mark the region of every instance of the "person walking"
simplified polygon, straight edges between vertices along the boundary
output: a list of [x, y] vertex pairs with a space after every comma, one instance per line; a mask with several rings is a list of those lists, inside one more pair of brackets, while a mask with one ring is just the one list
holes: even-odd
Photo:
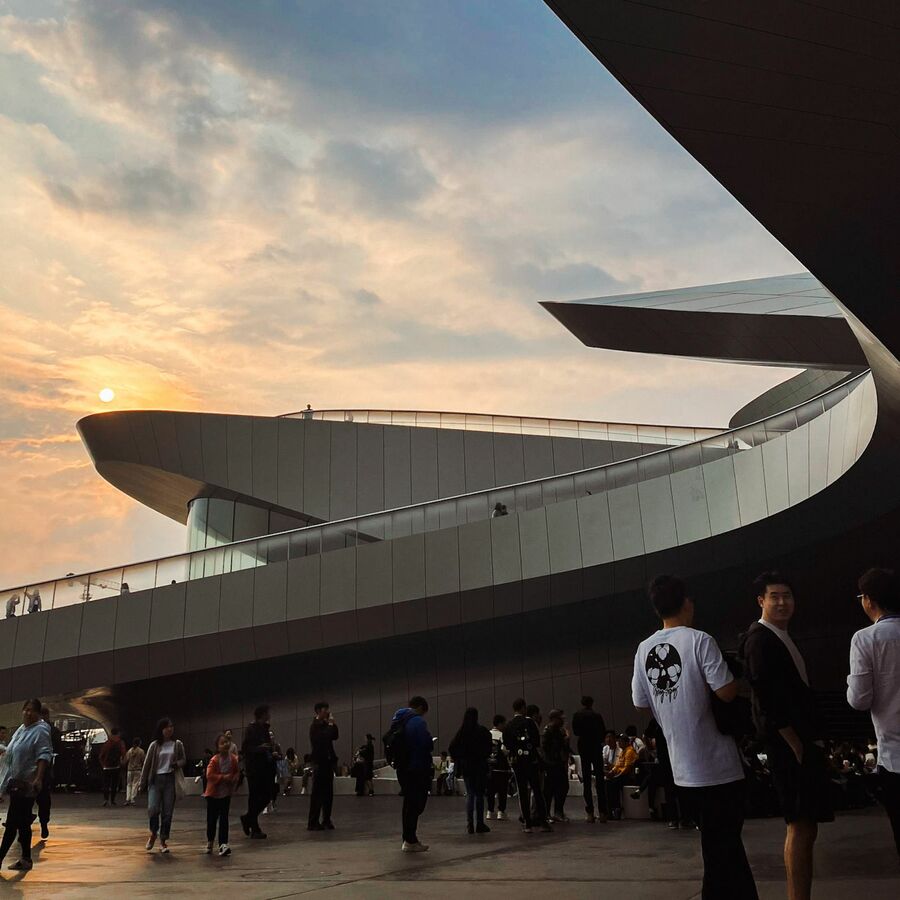
[[394, 766], [403, 795], [402, 816], [402, 836], [401, 851], [406, 852], [421, 852], [429, 850], [429, 845], [419, 841], [417, 833], [418, 820], [426, 806], [433, 775], [433, 741], [424, 718], [429, 708], [427, 701], [422, 697], [417, 695], [410, 698], [408, 706], [398, 709], [392, 718], [390, 728], [385, 737], [385, 755], [388, 763]]
[[648, 590], [652, 606], [662, 622], [662, 628], [640, 643], [635, 655], [632, 683], [633, 704], [641, 711], [650, 710], [668, 740], [674, 779], [680, 798], [690, 804], [700, 829], [703, 869], [702, 900], [758, 900], [758, 895], [741, 837], [744, 820], [744, 772], [736, 741], [718, 730], [713, 712], [710, 691], [727, 704], [737, 697], [737, 686], [715, 641], [709, 634], [693, 628], [694, 605], [682, 580], [669, 574], [655, 577]]
[[126, 806], [134, 806], [139, 791], [141, 772], [146, 754], [142, 748], [140, 738], [135, 737], [131, 746], [125, 755], [126, 773]]
[[893, 570], [874, 568], [864, 573], [858, 580], [859, 599], [864, 613], [873, 624], [857, 632], [851, 640], [847, 698], [852, 708], [870, 711], [875, 730], [878, 754], [877, 762], [882, 797], [892, 828], [897, 851], [900, 856], [900, 584]]
[[[540, 762], [539, 758], [540, 738], [538, 727], [534, 720], [526, 715], [527, 706], [524, 699], [518, 697], [513, 704], [513, 716], [503, 730], [503, 742], [516, 778], [524, 833], [532, 833], [533, 822], [539, 824], [541, 831], [550, 832], [552, 828], [549, 823], [540, 782]], [[531, 794], [534, 794], [536, 809], [532, 818], [531, 801]]]
[[551, 822], [568, 822], [564, 808], [569, 788], [568, 769], [572, 754], [568, 733], [565, 728], [564, 714], [562, 710], [552, 709], [548, 716], [549, 721], [541, 736], [541, 748], [544, 765], [544, 800], [547, 813], [551, 814], [551, 802], [553, 807]]
[[104, 798], [103, 807], [116, 806], [116, 797], [119, 787], [121, 769], [125, 760], [126, 752], [125, 744], [121, 738], [119, 728], [114, 727], [99, 752], [99, 759], [102, 770]]
[[[594, 702], [593, 697], [586, 695], [581, 698], [581, 708], [572, 717], [572, 730], [577, 739], [577, 747], [581, 764], [586, 822], [590, 823], [607, 821], [606, 791], [603, 779], [604, 769], [602, 752], [606, 727], [602, 716], [593, 709]], [[595, 817], [593, 796], [595, 786], [597, 797], [597, 812]]]
[[169, 854], [168, 843], [176, 800], [184, 796], [184, 768], [186, 764], [186, 753], [182, 742], [174, 738], [174, 724], [171, 718], [164, 717], [157, 723], [154, 739], [148, 748], [141, 772], [139, 792], [148, 791], [148, 807], [150, 836], [146, 844], [146, 851], [151, 853], [158, 837], [160, 844], [160, 853]]
[[218, 829], [218, 855], [221, 857], [231, 855], [231, 850], [228, 843], [229, 831], [228, 821], [231, 799], [239, 781], [239, 772], [238, 757], [232, 750], [232, 742], [223, 733], [216, 738], [216, 752], [209, 761], [206, 772], [206, 786], [203, 795], [206, 799], [207, 805], [206, 831], [207, 835], [206, 854], [212, 854]]
[[31, 849], [34, 799], [41, 790], [52, 760], [52, 747], [49, 730], [41, 722], [42, 703], [39, 699], [26, 700], [22, 710], [22, 723], [13, 734], [0, 761], [0, 794], [8, 796], [9, 804], [6, 814], [5, 829], [0, 847], [0, 867], [14, 840], [18, 837], [21, 849], [21, 858], [10, 866], [11, 869], [27, 871], [33, 868]]
[[484, 796], [486, 789], [492, 745], [490, 731], [478, 722], [478, 709], [469, 706], [465, 711], [462, 723], [449, 746], [449, 754], [454, 759], [456, 773], [463, 777], [466, 790], [466, 813], [468, 834], [487, 833], [491, 830], [484, 822]]
[[314, 705], [314, 718], [310, 728], [311, 759], [314, 769], [308, 821], [308, 831], [334, 830], [332, 812], [334, 789], [334, 771], [337, 758], [333, 745], [339, 736], [338, 728], [330, 713], [330, 708], [328, 702], [320, 701]]
[[810, 900], [813, 876], [813, 854], [819, 823], [834, 821], [828, 759], [821, 744], [824, 731], [804, 659], [787, 629], [797, 606], [790, 579], [778, 572], [764, 572], [754, 581], [754, 592], [762, 614], [741, 639], [741, 652], [752, 691], [753, 717], [767, 756], [767, 761], [786, 824], [784, 852], [789, 900]]
[[49, 839], [49, 826], [52, 802], [52, 790], [54, 786], [55, 774], [55, 763], [62, 749], [62, 736], [60, 731], [52, 722], [49, 708], [42, 705], [41, 714], [41, 723], [48, 731], [52, 749], [52, 760], [42, 781], [42, 786], [36, 797], [37, 813], [32, 815], [32, 822], [38, 818], [40, 825], [41, 840]]
[[254, 709], [254, 721], [245, 730], [242, 748], [246, 778], [248, 783], [248, 801], [247, 812], [239, 818], [245, 834], [253, 839], [264, 839], [268, 836], [260, 828], [258, 818], [260, 814], [267, 806], [271, 799], [276, 768], [273, 753], [270, 724], [270, 706], [263, 704]]
[[494, 816], [495, 801], [497, 806], [496, 815], [496, 820], [502, 820], [506, 818], [507, 797], [509, 786], [510, 764], [506, 753], [503, 748], [503, 737], [502, 730], [506, 723], [506, 718], [501, 714], [496, 714], [493, 719], [493, 726], [490, 732], [492, 744], [491, 754], [489, 758], [489, 772], [486, 799], [487, 809], [485, 818], [490, 819]]

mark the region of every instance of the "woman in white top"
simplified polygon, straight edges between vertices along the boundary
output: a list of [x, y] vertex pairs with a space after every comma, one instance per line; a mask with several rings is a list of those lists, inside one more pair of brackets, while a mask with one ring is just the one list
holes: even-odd
[[157, 722], [155, 739], [148, 748], [141, 774], [140, 791], [148, 790], [148, 805], [150, 836], [146, 845], [146, 851], [151, 852], [159, 835], [161, 853], [169, 853], [168, 841], [176, 798], [184, 797], [184, 779], [183, 770], [186, 763], [185, 749], [181, 741], [174, 739], [174, 725], [171, 719], [166, 717]]

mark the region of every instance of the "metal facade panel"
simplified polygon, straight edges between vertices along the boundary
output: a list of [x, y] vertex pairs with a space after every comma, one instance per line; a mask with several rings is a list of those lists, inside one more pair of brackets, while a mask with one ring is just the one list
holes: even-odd
[[489, 432], [466, 431], [464, 437], [466, 488], [468, 492], [484, 490], [495, 485], [493, 435]]
[[616, 561], [644, 554], [644, 542], [637, 485], [629, 485], [608, 491], [607, 496], [609, 505], [614, 554]]
[[186, 584], [185, 595], [184, 626], [184, 637], [190, 637], [214, 633], [218, 631], [220, 615], [220, 596], [222, 576], [212, 576], [191, 581]]
[[[78, 655], [81, 627], [82, 613], [86, 604], [79, 605], [62, 608], [47, 616], [48, 620], [45, 636], [45, 644], [43, 654], [43, 661], [47, 662], [55, 660], [70, 659]], [[149, 615], [145, 623], [145, 629], [140, 642], [146, 644]], [[149, 612], [149, 602], [147, 608]]]
[[429, 597], [458, 592], [460, 587], [458, 532], [456, 528], [450, 528], [425, 533], [425, 553], [426, 593]]
[[460, 580], [460, 589], [465, 591], [486, 587], [492, 585], [491, 529], [489, 519], [462, 525], [458, 529]]
[[466, 492], [464, 438], [464, 432], [455, 430], [441, 429], [437, 432], [438, 454], [438, 488], [440, 497], [458, 496]]
[[359, 425], [357, 436], [357, 508], [360, 515], [385, 509], [384, 478], [384, 428], [380, 425]]
[[48, 616], [53, 613], [19, 616], [13, 656], [13, 667], [19, 667], [40, 663], [43, 657]]
[[81, 633], [79, 645], [79, 655], [83, 656], [89, 654], [113, 651], [115, 642], [115, 627], [119, 597], [108, 597], [95, 600], [84, 604], [81, 627]]
[[228, 486], [227, 447], [227, 416], [208, 414], [201, 417], [201, 430], [204, 478], [206, 482], [213, 485]]
[[252, 496], [273, 504], [278, 502], [278, 419], [255, 417], [251, 419], [252, 465]]
[[201, 415], [196, 413], [174, 413], [173, 417], [181, 462], [181, 470], [186, 476], [202, 482], [205, 480], [203, 461], [201, 427]]
[[788, 471], [788, 487], [789, 501], [792, 505], [801, 502], [809, 497], [809, 440], [810, 436], [809, 425], [805, 424], [786, 435], [786, 444]]
[[392, 540], [393, 550], [392, 560], [393, 568], [393, 602], [397, 603], [425, 597], [425, 554], [424, 535], [418, 534]]
[[577, 499], [576, 503], [578, 514], [582, 558], [584, 567], [596, 566], [613, 561], [614, 557], [610, 516], [607, 495], [603, 493]]
[[524, 460], [525, 464], [525, 480], [533, 480], [548, 477], [554, 474], [553, 453], [552, 444], [549, 438], [532, 435], [523, 435]]
[[639, 482], [638, 488], [645, 552], [652, 552], [676, 546], [678, 544], [671, 484], [668, 475]]
[[672, 473], [670, 480], [675, 516], [675, 524], [679, 545], [711, 537], [710, 516], [703, 473], [699, 466]]
[[221, 579], [219, 630], [224, 631], [249, 628], [252, 624], [253, 584], [255, 569], [247, 569], [226, 574]]
[[787, 508], [789, 504], [789, 497], [787, 443], [785, 436], [770, 441], [762, 446], [762, 454], [767, 512], [770, 516]]
[[490, 519], [492, 560], [493, 568], [493, 580], [495, 585], [521, 581], [522, 575], [522, 565], [518, 524], [518, 517], [514, 515]]
[[390, 509], [408, 505], [412, 502], [411, 495], [410, 427], [384, 426], [384, 491], [385, 508]]
[[253, 488], [252, 475], [252, 419], [248, 416], [238, 416], [228, 415], [226, 419], [227, 463], [228, 480], [227, 485], [231, 490], [248, 495], [252, 495]]
[[356, 605], [358, 609], [391, 604], [393, 595], [392, 578], [392, 547], [390, 542], [378, 541], [370, 544], [360, 544], [357, 548], [357, 572]]
[[410, 430], [411, 494], [411, 503], [417, 503], [438, 498], [438, 482], [437, 429], [416, 427]]
[[576, 438], [551, 437], [553, 451], [554, 469], [557, 474], [563, 474], [578, 471], [584, 468], [584, 463], [581, 440]]
[[357, 512], [357, 428], [353, 423], [337, 422], [331, 424], [331, 437], [330, 502], [329, 506], [331, 519], [339, 519], [353, 517]]
[[154, 589], [152, 593], [150, 627], [150, 643], [156, 643], [182, 639], [183, 635], [185, 603], [185, 583], [167, 585]]
[[356, 609], [356, 547], [349, 547], [322, 554], [321, 616]]
[[278, 423], [277, 486], [277, 504], [289, 510], [303, 511], [303, 441], [305, 433], [302, 422], [289, 419], [280, 419]]
[[288, 620], [308, 618], [320, 615], [320, 585], [321, 581], [320, 570], [322, 554], [288, 560], [288, 567], [286, 616]]
[[702, 468], [708, 503], [712, 535], [720, 534], [740, 527], [741, 522], [734, 467], [734, 457], [730, 456], [704, 464]]
[[495, 480], [496, 485], [509, 485], [519, 483], [525, 480], [524, 452], [523, 436], [519, 434], [496, 433], [493, 435]]
[[253, 625], [257, 626], [285, 622], [286, 618], [287, 570], [288, 565], [287, 561], [278, 561], [259, 567], [254, 572], [253, 595]]
[[305, 433], [303, 465], [303, 512], [311, 516], [326, 520], [330, 518], [330, 461], [331, 423], [322, 421], [304, 420]]
[[554, 574], [580, 569], [582, 565], [581, 541], [579, 529], [577, 501], [568, 500], [546, 506], [547, 528], [550, 558], [550, 572]]
[[549, 550], [547, 528], [547, 520], [545, 508], [541, 507], [530, 511], [519, 513], [517, 517], [519, 525], [521, 556], [522, 577], [526, 579], [539, 577], [548, 575], [550, 571]]
[[739, 453], [733, 457], [741, 524], [746, 525], [765, 518], [767, 513], [765, 482], [761, 447], [756, 447]]

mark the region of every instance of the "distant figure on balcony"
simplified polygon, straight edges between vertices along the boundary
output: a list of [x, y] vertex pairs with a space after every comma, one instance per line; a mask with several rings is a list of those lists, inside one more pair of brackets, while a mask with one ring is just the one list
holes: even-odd
[[508, 511], [506, 505], [498, 501], [495, 505], [493, 511], [492, 509], [491, 518], [495, 518], [504, 516], [508, 515]]
[[130, 593], [130, 588], [127, 582], [123, 582], [121, 586], [121, 591], [119, 592], [123, 595], [126, 595]]
[[313, 410], [310, 404], [307, 404], [306, 408], [302, 412], [302, 419], [313, 419]]
[[40, 612], [42, 608], [42, 600], [39, 588], [35, 588], [30, 595], [26, 589], [25, 594], [27, 601], [27, 610], [29, 614]]
[[18, 594], [13, 594], [8, 599], [6, 603], [6, 618], [8, 619], [16, 616], [16, 609], [21, 601]]

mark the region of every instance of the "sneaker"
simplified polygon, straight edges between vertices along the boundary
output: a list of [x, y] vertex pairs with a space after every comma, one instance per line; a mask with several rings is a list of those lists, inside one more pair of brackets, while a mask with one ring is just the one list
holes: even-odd
[[506, 813], [502, 811], [498, 811], [496, 814], [496, 819], [499, 820], [504, 820], [507, 818]]
[[635, 790], [630, 793], [630, 795], [631, 799], [635, 800], [639, 800], [641, 796], [641, 791], [639, 790]]
[[41, 828], [41, 840], [45, 840], [49, 838], [49, 832], [48, 828], [45, 823]]
[[493, 812], [489, 810], [485, 813], [485, 819], [489, 820], [493, 819]]
[[228, 856], [231, 854], [231, 850], [228, 844], [220, 844], [218, 851], [220, 857]]
[[429, 846], [420, 842], [412, 843], [403, 840], [401, 847], [402, 852], [424, 852], [428, 850]]
[[157, 837], [156, 833], [152, 833], [146, 844], [145, 848], [147, 852], [151, 852], [155, 844]]
[[205, 849], [205, 854], [209, 855], [210, 854], [212, 853], [213, 848], [213, 844], [212, 842], [208, 842]]
[[477, 824], [475, 828], [476, 833], [481, 834], [488, 833], [492, 830], [482, 822]]
[[33, 868], [33, 861], [29, 858], [23, 858], [7, 867], [11, 870], [17, 870], [28, 871]]
[[170, 850], [166, 843], [161, 840], [160, 853], [163, 854], [169, 854]]

